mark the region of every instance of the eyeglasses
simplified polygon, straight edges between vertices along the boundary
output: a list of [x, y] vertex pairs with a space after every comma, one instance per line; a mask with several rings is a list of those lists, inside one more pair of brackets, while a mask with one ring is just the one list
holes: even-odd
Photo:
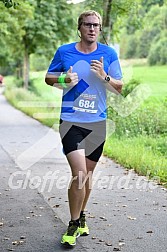
[[90, 28], [88, 29], [92, 28], [92, 25], [94, 29], [99, 29], [100, 28], [100, 24], [98, 23], [90, 23], [85, 22], [81, 23], [83, 24], [85, 28]]

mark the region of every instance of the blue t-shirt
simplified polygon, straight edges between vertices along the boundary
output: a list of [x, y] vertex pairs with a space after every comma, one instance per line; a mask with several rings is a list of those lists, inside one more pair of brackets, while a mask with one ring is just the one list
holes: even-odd
[[97, 42], [97, 49], [91, 53], [87, 54], [81, 52], [76, 49], [76, 42], [64, 45], [58, 48], [50, 65], [47, 73], [54, 74], [59, 74], [62, 72], [67, 72], [72, 65], [73, 67], [73, 72], [77, 72], [79, 80], [78, 84], [73, 87], [63, 88], [62, 105], [60, 118], [65, 121], [85, 123], [102, 121], [106, 119], [106, 88], [103, 81], [98, 78], [90, 69], [91, 60], [99, 60], [103, 55], [104, 67], [105, 72], [115, 79], [122, 79], [122, 74], [120, 65], [116, 51], [111, 47]]

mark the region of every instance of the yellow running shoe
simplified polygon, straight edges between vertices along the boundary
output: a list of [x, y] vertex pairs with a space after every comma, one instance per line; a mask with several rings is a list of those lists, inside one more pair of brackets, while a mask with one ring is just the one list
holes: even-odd
[[72, 247], [76, 245], [76, 240], [80, 235], [79, 231], [79, 227], [72, 221], [71, 222], [70, 220], [69, 225], [66, 232], [65, 233], [62, 237], [61, 244], [62, 244], [68, 247]]
[[84, 213], [80, 218], [80, 228], [79, 226], [78, 230], [81, 236], [85, 236], [89, 235], [89, 229], [86, 222], [86, 217]]

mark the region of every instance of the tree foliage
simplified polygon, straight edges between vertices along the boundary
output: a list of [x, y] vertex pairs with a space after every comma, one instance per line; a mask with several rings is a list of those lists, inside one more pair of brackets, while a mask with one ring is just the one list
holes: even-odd
[[19, 3], [12, 0], [0, 0], [2, 2], [3, 2], [5, 7], [8, 8], [12, 8], [10, 7], [16, 8], [17, 7]]
[[[4, 46], [7, 51], [10, 49], [11, 52], [13, 52], [12, 56], [18, 64], [20, 63], [21, 67], [24, 65], [24, 85], [27, 89], [29, 81], [29, 58], [30, 54], [35, 53], [41, 54], [51, 58], [51, 56], [60, 43], [68, 42], [70, 36], [70, 31], [69, 27], [73, 24], [73, 19], [70, 14], [71, 14], [71, 6], [66, 3], [66, 0], [62, 0], [59, 2], [52, 0], [48, 1], [44, 0], [27, 0], [23, 2], [18, 0], [19, 4], [16, 9], [12, 8], [8, 9], [3, 6], [2, 5], [3, 15], [0, 15], [0, 20], [2, 21], [0, 25], [2, 29], [3, 36], [2, 39], [4, 42]], [[10, 56], [2, 51], [4, 58]], [[0, 14], [2, 14], [1, 10]]]
[[[0, 61], [1, 69], [6, 66], [5, 72], [12, 72], [15, 68], [19, 76], [24, 72], [24, 86], [28, 88], [29, 78], [29, 60], [31, 54], [41, 55], [43, 60], [45, 58], [51, 59], [56, 49], [60, 44], [69, 42], [75, 40], [77, 33], [77, 16], [84, 10], [93, 9], [99, 12], [103, 18], [103, 33], [109, 43], [117, 41], [122, 28], [126, 26], [126, 38], [128, 33], [130, 35], [123, 46], [127, 43], [126, 57], [147, 57], [154, 40], [156, 44], [163, 36], [161, 35], [166, 28], [167, 17], [166, 10], [164, 7], [167, 0], [139, 0], [135, 1], [131, 0], [90, 0], [76, 5], [72, 4], [67, 4], [66, 0], [55, 1], [39, 0], [0, 0], [0, 28], [1, 32], [0, 41]], [[156, 4], [159, 4], [154, 8], [151, 7]], [[142, 31], [138, 28], [142, 27]]]
[[[129, 0], [100, 0], [94, 1], [96, 0], [85, 1], [85, 7], [87, 8], [91, 8], [99, 12], [103, 17], [103, 32], [106, 37], [108, 42], [114, 42], [114, 40], [118, 40], [118, 37], [120, 32], [120, 28], [124, 26], [125, 20], [130, 16], [138, 16], [138, 13], [140, 5], [141, 0], [135, 0], [137, 1]], [[131, 24], [132, 26], [136, 24], [132, 20]]]
[[161, 6], [164, 5], [165, 1], [163, 0], [142, 0], [142, 6], [146, 13], [147, 12], [148, 12], [153, 5], [157, 5]]
[[30, 10], [29, 6], [26, 2], [22, 4], [22, 8], [21, 10], [20, 5], [16, 8], [18, 9], [11, 8], [9, 9], [5, 7], [1, 2], [0, 5], [1, 6], [0, 13], [0, 28], [1, 32], [0, 41], [1, 46], [0, 49], [0, 65], [4, 67], [7, 66], [7, 69], [4, 71], [9, 71], [9, 72], [13, 69], [15, 69], [18, 64], [22, 61], [23, 54], [22, 37], [24, 34], [24, 30], [22, 29], [25, 18], [25, 16], [30, 17], [28, 16], [32, 16], [32, 10]]
[[[163, 58], [160, 55], [164, 49], [165, 43], [163, 38], [166, 36], [167, 24], [167, 6], [164, 4], [163, 6], [159, 6], [159, 4], [157, 5], [152, 5], [152, 7], [147, 11], [143, 17], [143, 26], [141, 30], [137, 29], [134, 33], [127, 36], [126, 31], [124, 33], [123, 37], [126, 36], [127, 44], [126, 42], [127, 45], [124, 52], [125, 57], [130, 58], [132, 57], [147, 58], [149, 54], [149, 58], [152, 59], [148, 61], [152, 64], [156, 64], [155, 55], [155, 48], [157, 48], [158, 49], [156, 53], [157, 57], [157, 63], [160, 64], [166, 64], [164, 60], [159, 60]], [[163, 49], [161, 51], [160, 48], [162, 45]]]
[[167, 45], [167, 36], [163, 36], [163, 37], [151, 46], [148, 57], [148, 61], [150, 65], [154, 65], [158, 64], [163, 65], [167, 64], [167, 49], [166, 51]]

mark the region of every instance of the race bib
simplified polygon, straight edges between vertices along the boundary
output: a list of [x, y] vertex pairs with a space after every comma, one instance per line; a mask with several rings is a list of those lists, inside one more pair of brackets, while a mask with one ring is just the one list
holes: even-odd
[[86, 94], [82, 94], [74, 101], [73, 108], [74, 110], [82, 112], [95, 113], [97, 113], [98, 109], [98, 105], [97, 96], [95, 95]]

